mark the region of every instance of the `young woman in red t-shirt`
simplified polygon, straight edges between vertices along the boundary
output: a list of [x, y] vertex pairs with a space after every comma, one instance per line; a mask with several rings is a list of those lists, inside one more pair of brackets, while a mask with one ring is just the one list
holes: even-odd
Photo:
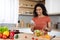
[[[32, 25], [31, 30], [33, 31], [38, 29], [39, 30], [43, 30], [48, 32], [51, 31], [51, 21], [47, 13], [46, 9], [44, 5], [39, 3], [40, 4], [35, 5], [33, 15], [34, 13], [34, 17], [32, 19]], [[34, 22], [34, 23], [33, 24], [33, 22]]]
[[48, 34], [46, 33], [51, 31], [51, 20], [48, 15], [47, 12], [47, 11], [44, 5], [40, 3], [39, 3], [35, 5], [34, 10], [33, 12], [34, 16], [32, 19], [31, 24], [31, 29], [33, 33], [35, 29], [36, 30], [40, 30], [44, 31], [44, 34]]

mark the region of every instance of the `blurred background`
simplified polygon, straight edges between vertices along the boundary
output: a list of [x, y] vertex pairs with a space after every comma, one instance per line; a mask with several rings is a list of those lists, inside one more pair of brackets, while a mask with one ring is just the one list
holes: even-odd
[[[12, 27], [16, 27], [22, 32], [24, 32], [32, 33], [30, 29], [30, 22], [33, 16], [33, 12], [35, 4], [39, 3], [43, 3], [45, 6], [47, 10], [48, 14], [49, 15], [51, 19], [51, 24], [53, 25], [51, 25], [53, 30], [48, 34], [51, 34], [51, 36], [53, 32], [55, 36], [56, 35], [60, 36], [59, 34], [60, 32], [60, 7], [59, 3], [60, 5], [60, 0], [0, 0], [0, 26], [3, 26], [7, 25], [11, 30]], [[30, 32], [28, 32], [28, 31], [29, 31]]]

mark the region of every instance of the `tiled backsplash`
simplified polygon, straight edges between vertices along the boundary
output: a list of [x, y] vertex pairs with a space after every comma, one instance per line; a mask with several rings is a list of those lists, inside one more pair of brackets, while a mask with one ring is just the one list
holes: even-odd
[[25, 26], [26, 28], [26, 23], [30, 23], [31, 19], [32, 21], [32, 16], [19, 16], [18, 20], [23, 20], [24, 22], [24, 26], [25, 24], [24, 28]]
[[[30, 23], [31, 19], [34, 17], [32, 16], [24, 16], [20, 15], [18, 19], [20, 20], [23, 19], [24, 21], [24, 23]], [[60, 16], [50, 16], [52, 24], [53, 27], [55, 25], [53, 24], [57, 24], [55, 23], [60, 22]]]
[[31, 20], [33, 16], [22, 16], [24, 15], [20, 16], [19, 15], [18, 20], [22, 20], [21, 19], [25, 21], [26, 23], [31, 21]]
[[54, 24], [58, 22], [60, 22], [59, 20], [60, 18], [59, 19], [60, 16], [50, 16], [52, 23]]

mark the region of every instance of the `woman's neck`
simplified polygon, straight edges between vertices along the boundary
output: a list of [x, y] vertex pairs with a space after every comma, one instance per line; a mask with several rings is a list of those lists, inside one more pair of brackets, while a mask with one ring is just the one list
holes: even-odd
[[38, 15], [38, 17], [44, 17], [44, 15]]

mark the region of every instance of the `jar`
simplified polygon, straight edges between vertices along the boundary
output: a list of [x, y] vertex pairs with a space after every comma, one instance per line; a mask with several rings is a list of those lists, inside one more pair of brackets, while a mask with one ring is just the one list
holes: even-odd
[[30, 27], [30, 23], [26, 23], [26, 27]]

